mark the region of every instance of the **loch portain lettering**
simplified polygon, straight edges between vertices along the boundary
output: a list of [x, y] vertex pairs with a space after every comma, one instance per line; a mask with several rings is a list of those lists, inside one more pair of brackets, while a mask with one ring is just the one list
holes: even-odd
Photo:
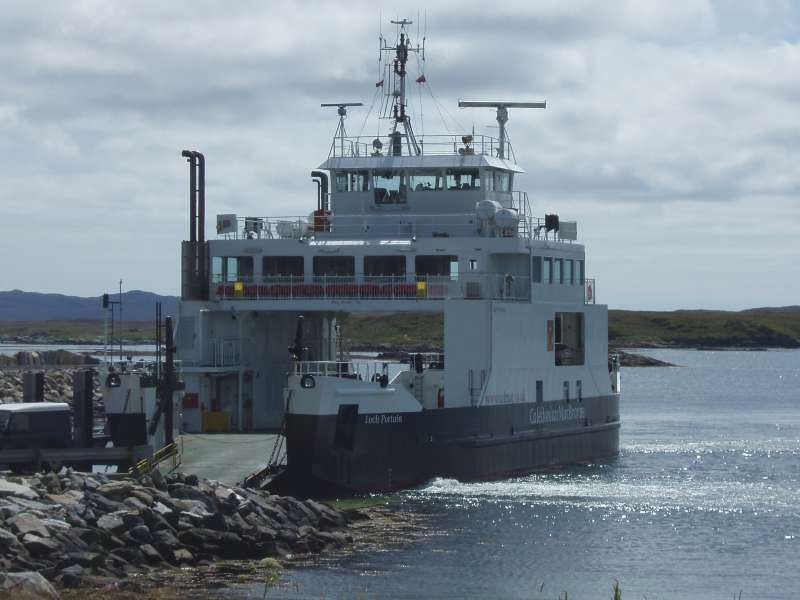
[[375, 424], [403, 424], [403, 419], [402, 415], [396, 414], [391, 414], [389, 415], [383, 414], [364, 415], [364, 423], [372, 425]]

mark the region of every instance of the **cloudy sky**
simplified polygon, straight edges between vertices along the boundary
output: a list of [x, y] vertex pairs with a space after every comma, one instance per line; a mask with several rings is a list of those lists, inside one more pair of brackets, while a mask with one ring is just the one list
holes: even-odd
[[[547, 99], [547, 111], [514, 111], [508, 128], [518, 159], [527, 172], [517, 183], [532, 197], [536, 213], [554, 212], [579, 222], [579, 235], [588, 248], [588, 274], [597, 277], [598, 299], [616, 309], [737, 308], [800, 303], [800, 6], [792, 1], [531, 1], [514, 3], [465, 1], [427, 3], [427, 78], [432, 92], [444, 107], [444, 124], [426, 92], [418, 133], [448, 132], [462, 126], [491, 135], [494, 115], [487, 109], [457, 109], [457, 99]], [[88, 295], [114, 289], [120, 277], [126, 288], [179, 293], [179, 242], [188, 236], [187, 168], [180, 149], [197, 148], [207, 155], [207, 231], [213, 232], [213, 214], [282, 215], [305, 214], [315, 207], [315, 190], [308, 173], [326, 158], [336, 114], [319, 108], [320, 101], [363, 101], [367, 106], [349, 116], [349, 133], [359, 133], [377, 81], [377, 39], [380, 17], [396, 16], [396, 3], [352, 2], [328, 2], [3, 2], [0, 42], [0, 288]], [[422, 4], [410, 6], [406, 15], [416, 21]], [[377, 132], [377, 120], [369, 119], [364, 134]], [[418, 113], [417, 88], [411, 100]]]

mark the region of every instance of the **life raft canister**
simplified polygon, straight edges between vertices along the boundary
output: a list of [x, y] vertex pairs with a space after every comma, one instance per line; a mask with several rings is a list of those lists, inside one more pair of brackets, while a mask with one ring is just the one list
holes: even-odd
[[443, 388], [438, 389], [437, 398], [437, 408], [444, 408], [444, 392]]
[[590, 303], [593, 299], [593, 289], [592, 284], [587, 282], [587, 298]]

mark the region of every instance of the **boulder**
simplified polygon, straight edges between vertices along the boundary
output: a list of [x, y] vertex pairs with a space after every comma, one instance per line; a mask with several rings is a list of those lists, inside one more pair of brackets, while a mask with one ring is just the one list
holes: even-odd
[[40, 574], [36, 572], [20, 572], [16, 573], [0, 573], [0, 598], [14, 598], [14, 600], [59, 600], [60, 596], [46, 579]]
[[31, 556], [38, 558], [51, 556], [58, 552], [61, 548], [60, 544], [48, 538], [38, 536], [32, 533], [26, 533], [21, 540], [22, 544]]
[[14, 496], [31, 500], [36, 500], [39, 498], [39, 494], [34, 491], [30, 486], [12, 482], [8, 480], [0, 479], [0, 497]]
[[97, 521], [97, 527], [110, 533], [118, 534], [125, 530], [126, 527], [120, 513], [111, 513], [113, 514], [102, 515]]
[[192, 564], [196, 561], [192, 553], [185, 549], [177, 549], [174, 554], [176, 562], [183, 564]]
[[116, 501], [120, 501], [129, 496], [134, 488], [134, 486], [130, 481], [126, 481], [115, 481], [100, 485], [96, 491], [106, 497]]
[[143, 544], [140, 549], [146, 560], [151, 564], [157, 564], [163, 561], [162, 555], [158, 552], [156, 548], [149, 544]]
[[33, 533], [41, 538], [45, 538], [50, 536], [47, 528], [43, 520], [28, 512], [21, 512], [8, 520], [7, 522], [10, 527], [11, 531], [19, 536], [22, 536], [29, 533]]
[[151, 543], [153, 539], [150, 531], [146, 525], [142, 524], [134, 527], [130, 529], [128, 533], [136, 540], [142, 543], [147, 544]]

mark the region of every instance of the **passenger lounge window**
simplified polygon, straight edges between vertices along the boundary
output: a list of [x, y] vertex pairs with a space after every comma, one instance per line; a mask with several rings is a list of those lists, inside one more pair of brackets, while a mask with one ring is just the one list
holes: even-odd
[[233, 282], [252, 279], [253, 273], [253, 257], [230, 257], [212, 256], [212, 282]]
[[418, 255], [415, 260], [415, 271], [418, 276], [450, 276], [458, 274], [458, 257], [450, 255]]
[[364, 256], [364, 274], [368, 276], [403, 276], [406, 272], [405, 256]]
[[274, 256], [263, 258], [263, 275], [271, 277], [286, 277], [290, 276], [297, 277], [302, 277], [304, 274], [304, 260], [302, 256]]
[[568, 285], [572, 285], [574, 283], [573, 278], [573, 265], [574, 261], [568, 259], [564, 261], [564, 283]]
[[535, 283], [542, 283], [542, 257], [538, 256], [532, 256], [532, 281]]
[[555, 340], [555, 366], [584, 365], [584, 350], [583, 313], [567, 312], [560, 312], [555, 314], [554, 336]]
[[553, 282], [552, 275], [552, 258], [544, 258], [543, 263], [543, 282], [548, 284]]
[[353, 277], [355, 274], [355, 258], [351, 256], [315, 256], [313, 259], [313, 271], [315, 276], [342, 276]]
[[431, 191], [443, 189], [443, 178], [440, 172], [418, 172], [416, 173], [412, 173], [409, 178], [409, 188], [414, 191]]
[[494, 171], [494, 192], [509, 192], [511, 189], [511, 178], [510, 173], [506, 172], [498, 171]]

